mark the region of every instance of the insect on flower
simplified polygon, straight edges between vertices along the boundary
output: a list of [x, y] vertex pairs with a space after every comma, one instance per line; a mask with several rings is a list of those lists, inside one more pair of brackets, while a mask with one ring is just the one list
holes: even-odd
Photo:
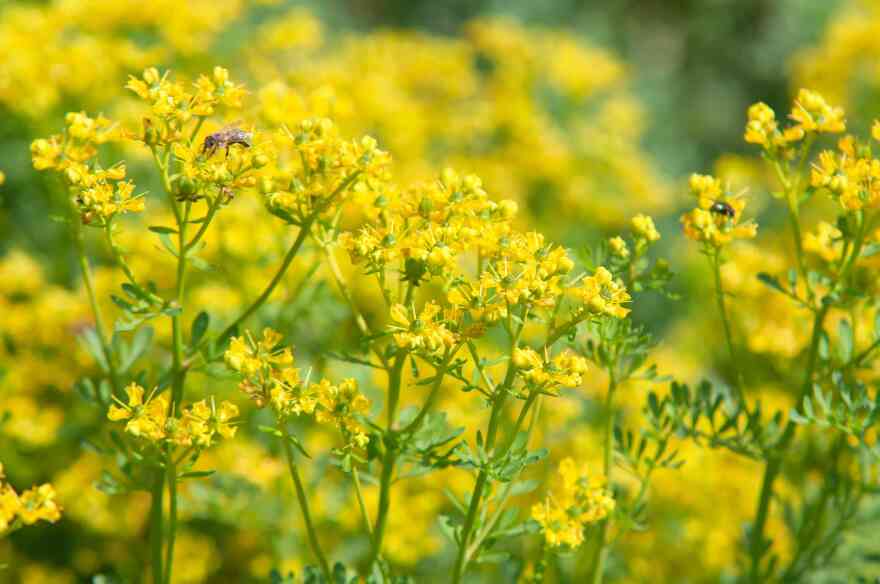
[[735, 210], [729, 203], [720, 201], [715, 201], [710, 208], [710, 212], [719, 214], [731, 219], [735, 218], [736, 213]]
[[233, 124], [222, 128], [222, 129], [207, 136], [203, 142], [202, 153], [209, 158], [220, 148], [225, 148], [227, 158], [230, 146], [237, 144], [249, 149], [252, 144], [253, 133], [240, 129]]

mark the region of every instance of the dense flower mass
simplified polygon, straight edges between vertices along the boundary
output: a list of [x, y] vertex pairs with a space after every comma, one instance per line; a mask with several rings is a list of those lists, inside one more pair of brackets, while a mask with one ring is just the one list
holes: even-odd
[[[869, 129], [878, 81], [870, 75], [878, 11], [866, 5], [811, 56], [788, 106], [777, 103], [785, 88], [757, 70], [763, 100], [732, 116], [724, 107], [739, 100], [740, 78], [684, 89], [696, 120], [648, 119], [642, 106], [668, 89], [642, 91], [641, 71], [568, 31], [489, 17], [464, 23], [449, 15], [419, 30], [351, 28], [334, 6], [321, 6], [332, 27], [300, 7], [272, 0], [170, 3], [51, 0], [0, 7], [0, 91], [2, 223], [8, 234], [0, 261], [0, 454], [10, 478], [0, 475], [0, 579], [25, 582], [142, 581], [154, 584], [213, 582], [503, 582], [796, 582], [875, 578], [863, 555], [873, 544], [877, 462], [880, 208], [879, 120]], [[692, 175], [682, 233], [666, 232], [680, 214], [664, 178], [697, 160], [708, 169], [712, 133], [743, 137], [751, 152], [722, 156], [710, 172]], [[664, 74], [692, 61], [666, 31], [648, 37], [664, 50], [646, 52]], [[693, 142], [669, 145], [683, 127]], [[658, 150], [656, 168], [642, 145]]]

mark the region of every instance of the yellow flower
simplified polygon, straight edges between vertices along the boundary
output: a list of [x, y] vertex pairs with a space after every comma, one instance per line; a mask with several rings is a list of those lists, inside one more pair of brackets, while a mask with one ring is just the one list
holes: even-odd
[[841, 249], [840, 245], [842, 234], [835, 226], [827, 222], [823, 221], [818, 224], [815, 232], [809, 232], [804, 235], [803, 245], [804, 251], [817, 255], [823, 260], [827, 262], [831, 262], [835, 261], [840, 257]]
[[650, 242], [654, 242], [659, 240], [661, 236], [657, 230], [651, 217], [643, 214], [639, 214], [632, 218], [631, 223], [634, 233], [637, 237], [641, 237]]
[[15, 521], [21, 508], [21, 502], [15, 490], [9, 485], [4, 483], [0, 483], [0, 533], [8, 529], [11, 524]]
[[615, 280], [610, 271], [600, 265], [593, 275], [582, 279], [578, 286], [572, 289], [573, 294], [583, 305], [588, 312], [595, 314], [603, 314], [619, 318], [625, 318], [630, 311], [621, 305], [630, 302], [631, 298], [624, 285], [620, 280]]
[[630, 257], [630, 252], [624, 239], [619, 236], [615, 236], [609, 240], [609, 246], [613, 255], [624, 259]]
[[61, 513], [61, 508], [55, 501], [56, 494], [54, 488], [49, 484], [44, 484], [23, 492], [19, 499], [20, 507], [17, 513], [25, 525], [31, 525], [41, 520], [53, 523], [60, 519]]
[[584, 530], [587, 525], [606, 519], [615, 507], [615, 502], [610, 492], [604, 488], [604, 480], [590, 477], [583, 471], [579, 469], [573, 459], [567, 458], [560, 463], [559, 474], [561, 481], [561, 491], [547, 497], [544, 502], [536, 504], [532, 507], [532, 518], [540, 524], [546, 542], [552, 547], [565, 546], [576, 549], [584, 540]]
[[448, 329], [443, 320], [443, 312], [441, 306], [433, 301], [428, 301], [417, 316], [414, 309], [408, 309], [401, 304], [396, 304], [390, 308], [391, 321], [390, 327], [394, 334], [394, 340], [399, 347], [433, 356], [440, 357], [457, 342], [456, 335]]
[[820, 94], [806, 89], [800, 89], [789, 117], [797, 123], [796, 127], [800, 127], [805, 132], [834, 133], [840, 133], [846, 130], [844, 112], [842, 108], [830, 106]]
[[128, 420], [124, 429], [131, 434], [138, 437], [144, 437], [152, 441], [159, 441], [165, 437], [165, 426], [168, 409], [168, 403], [165, 395], [155, 396], [155, 391], [144, 403], [144, 389], [136, 383], [131, 383], [125, 389], [129, 403], [123, 402], [114, 396], [114, 400], [120, 405], [110, 404], [107, 416], [111, 421], [119, 421]]

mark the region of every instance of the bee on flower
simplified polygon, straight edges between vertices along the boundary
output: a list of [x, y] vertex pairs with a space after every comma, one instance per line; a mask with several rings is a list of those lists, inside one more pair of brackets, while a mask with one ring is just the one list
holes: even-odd
[[681, 220], [685, 235], [690, 239], [701, 242], [713, 248], [721, 248], [735, 239], [751, 239], [757, 235], [757, 225], [753, 220], [742, 221], [742, 213], [746, 205], [745, 199], [740, 195], [730, 195], [725, 192], [719, 179], [708, 175], [693, 174], [690, 179], [691, 194], [697, 198], [697, 207], [681, 216]]

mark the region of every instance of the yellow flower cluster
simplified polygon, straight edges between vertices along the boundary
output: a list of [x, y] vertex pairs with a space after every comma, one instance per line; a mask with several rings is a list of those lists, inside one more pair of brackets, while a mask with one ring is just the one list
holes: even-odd
[[294, 357], [291, 348], [278, 348], [282, 335], [267, 327], [258, 341], [249, 332], [240, 337], [233, 337], [224, 357], [229, 368], [241, 374], [243, 378], [239, 386], [260, 407], [271, 406], [279, 418], [284, 419], [292, 415], [312, 414], [319, 423], [331, 423], [341, 431], [347, 440], [359, 446], [365, 446], [369, 438], [356, 418], [369, 410], [370, 402], [359, 390], [355, 379], [347, 379], [336, 385], [325, 379], [311, 385], [301, 379], [299, 368], [294, 367]]
[[804, 252], [814, 254], [826, 262], [832, 262], [838, 260], [841, 254], [842, 248], [842, 233], [837, 227], [825, 221], [818, 222], [815, 231], [804, 234], [803, 245]]
[[149, 106], [151, 116], [165, 123], [160, 127], [153, 127], [151, 118], [147, 118], [144, 140], [148, 145], [163, 145], [182, 140], [181, 129], [195, 117], [207, 117], [213, 115], [217, 106], [224, 106], [229, 109], [241, 109], [243, 97], [247, 94], [243, 86], [230, 82], [228, 71], [220, 66], [214, 68], [212, 78], [202, 74], [194, 84], [192, 90], [188, 90], [183, 81], [170, 81], [168, 72], [162, 74], [154, 67], [146, 69], [140, 78], [130, 76], [126, 88], [134, 93]]
[[285, 128], [279, 139], [292, 151], [288, 159], [279, 162], [279, 169], [275, 178], [263, 180], [260, 187], [270, 207], [287, 215], [300, 222], [315, 212], [325, 211], [341, 202], [349, 191], [353, 191], [366, 201], [370, 202], [383, 193], [391, 158], [388, 153], [378, 148], [376, 140], [367, 135], [358, 140], [346, 140], [341, 137], [337, 128], [330, 119], [323, 118], [302, 120], [294, 132]]
[[830, 106], [820, 94], [806, 89], [800, 89], [789, 117], [794, 123], [781, 131], [774, 112], [767, 104], [760, 102], [752, 105], [748, 111], [748, 120], [744, 136], [746, 142], [760, 145], [768, 152], [774, 154], [782, 153], [786, 157], [790, 157], [789, 146], [804, 139], [807, 135], [822, 133], [839, 133], [845, 131], [845, 120], [842, 108]]
[[107, 416], [111, 421], [126, 421], [125, 430], [131, 435], [144, 438], [153, 443], [165, 441], [181, 446], [191, 446], [206, 447], [211, 445], [216, 434], [226, 438], [232, 438], [237, 431], [233, 421], [239, 414], [237, 406], [224, 400], [217, 408], [213, 399], [200, 401], [185, 407], [180, 418], [169, 416], [169, 405], [166, 395], [155, 395], [155, 390], [145, 399], [145, 389], [134, 382], [125, 387], [127, 402], [114, 397], [117, 403], [110, 406]]
[[631, 226], [635, 237], [644, 239], [649, 242], [655, 242], [657, 241], [662, 237], [656, 228], [652, 217], [642, 214], [638, 214], [631, 219]]
[[47, 483], [27, 490], [18, 494], [10, 484], [6, 483], [2, 463], [0, 463], [0, 536], [8, 530], [16, 528], [19, 524], [30, 525], [40, 521], [56, 522], [61, 516], [61, 508], [55, 500], [56, 494], [52, 485]]
[[407, 308], [401, 304], [395, 304], [390, 311], [392, 320], [390, 327], [394, 334], [395, 343], [400, 347], [408, 350], [436, 357], [442, 357], [445, 352], [453, 347], [457, 341], [456, 335], [448, 329], [444, 321], [451, 320], [443, 318], [443, 309], [439, 304], [433, 301], [428, 301], [417, 315], [412, 308]]
[[631, 298], [622, 281], [615, 279], [612, 273], [603, 266], [599, 266], [592, 276], [584, 277], [577, 286], [572, 289], [574, 296], [578, 298], [588, 312], [594, 314], [611, 316], [617, 318], [625, 318], [631, 311], [622, 305], [630, 302]]
[[553, 547], [566, 546], [574, 549], [584, 542], [584, 530], [587, 525], [600, 521], [608, 517], [615, 507], [615, 502], [611, 494], [605, 487], [605, 481], [597, 477], [590, 477], [578, 467], [572, 458], [566, 458], [560, 463], [559, 472], [562, 487], [561, 492], [548, 496], [544, 502], [535, 504], [532, 508], [532, 517], [541, 527], [546, 543]]
[[721, 248], [735, 239], [751, 239], [757, 235], [757, 224], [750, 220], [742, 223], [742, 212], [746, 205], [744, 198], [726, 193], [722, 187], [720, 179], [707, 175], [693, 174], [689, 181], [691, 193], [697, 198], [697, 207], [683, 215], [681, 219], [685, 235], [692, 240], [701, 242], [713, 248]]
[[74, 204], [81, 214], [83, 223], [97, 222], [103, 224], [117, 214], [144, 211], [143, 195], [134, 195], [134, 183], [126, 179], [126, 165], [121, 163], [104, 170], [97, 162], [97, 146], [108, 142], [120, 140], [123, 135], [118, 125], [103, 116], [92, 118], [82, 112], [71, 112], [66, 115], [66, 127], [64, 133], [36, 140], [31, 145], [32, 163], [37, 170], [51, 170], [58, 173], [70, 190]]
[[[810, 179], [813, 187], [825, 189], [832, 194], [845, 211], [857, 211], [863, 209], [874, 209], [880, 207], [880, 161], [872, 156], [870, 146], [857, 144], [854, 136], [846, 136], [838, 141], [838, 151], [825, 150], [819, 154], [817, 162], [812, 168]], [[880, 139], [880, 122], [875, 122], [873, 132], [875, 139]]]
[[565, 351], [552, 358], [542, 358], [539, 353], [529, 347], [520, 347], [514, 350], [513, 361], [517, 368], [517, 372], [527, 384], [535, 386], [540, 390], [552, 394], [557, 394], [559, 389], [567, 387], [574, 388], [580, 386], [583, 380], [583, 375], [587, 370], [587, 360], [569, 351]]

